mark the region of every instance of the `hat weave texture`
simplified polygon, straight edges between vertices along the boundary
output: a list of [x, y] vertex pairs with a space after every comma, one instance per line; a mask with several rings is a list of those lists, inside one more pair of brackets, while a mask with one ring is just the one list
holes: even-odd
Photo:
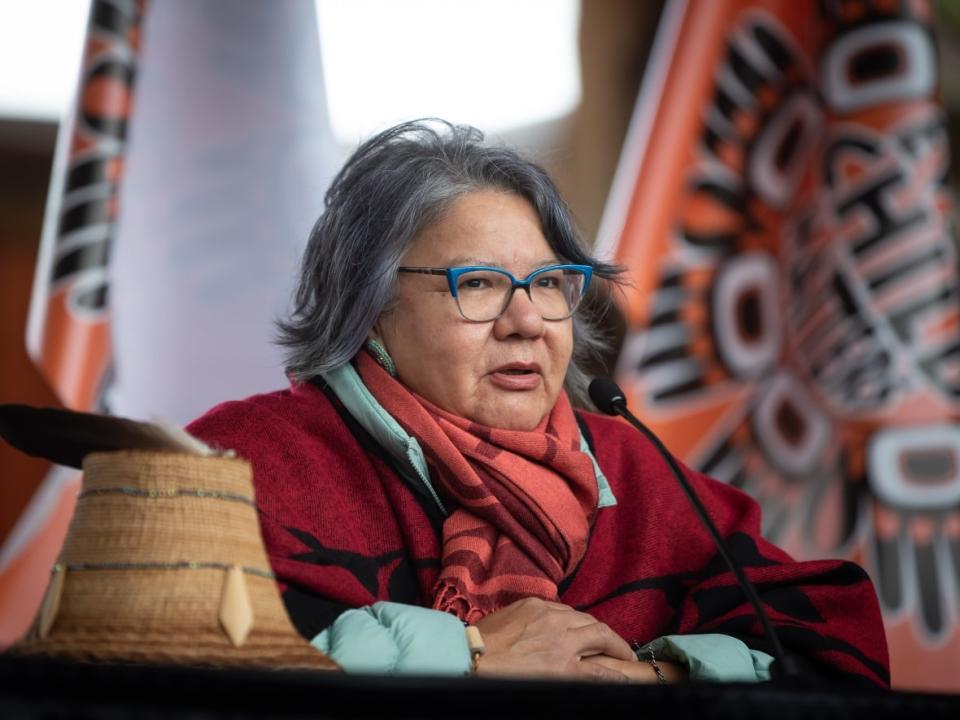
[[[47, 654], [78, 659], [286, 668], [338, 669], [335, 663], [304, 640], [291, 625], [270, 570], [255, 509], [250, 465], [242, 459], [150, 451], [122, 451], [86, 455], [81, 493], [58, 564], [62, 579], [55, 573], [43, 605], [28, 635], [14, 647], [14, 652]], [[239, 645], [229, 635], [221, 618], [226, 596], [239, 601], [245, 623]]]

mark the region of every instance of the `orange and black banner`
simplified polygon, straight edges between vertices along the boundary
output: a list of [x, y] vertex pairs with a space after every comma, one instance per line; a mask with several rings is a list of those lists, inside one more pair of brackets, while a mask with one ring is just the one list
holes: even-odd
[[93, 0], [91, 7], [76, 103], [59, 136], [28, 325], [28, 351], [65, 406], [79, 410], [97, 409], [110, 364], [108, 263], [117, 211], [117, 196], [134, 87], [144, 0]]
[[[27, 351], [63, 404], [73, 410], [100, 410], [111, 363], [108, 263], [117, 212], [117, 199], [139, 49], [144, 0], [96, 0], [92, 1], [75, 102], [59, 133], [28, 322]], [[35, 492], [31, 503], [0, 550], [0, 649], [12, 644], [27, 630], [47, 584], [74, 509], [80, 476], [70, 469], [54, 468]]]
[[938, 69], [932, 5], [921, 0], [668, 0], [601, 232], [599, 250], [629, 268], [632, 285], [623, 296], [629, 329], [617, 372], [633, 407], [684, 461], [753, 495], [763, 505], [765, 534], [798, 557], [845, 556], [862, 563], [871, 574], [885, 613], [895, 686], [960, 691], [960, 384], [960, 314], [956, 237], [947, 178], [949, 151], [943, 110], [938, 100]]

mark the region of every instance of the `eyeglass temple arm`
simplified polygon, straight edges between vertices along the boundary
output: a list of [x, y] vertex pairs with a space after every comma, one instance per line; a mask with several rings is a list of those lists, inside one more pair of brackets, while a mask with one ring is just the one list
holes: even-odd
[[399, 267], [397, 271], [402, 272], [422, 274], [446, 276], [448, 273], [447, 269], [422, 267]]

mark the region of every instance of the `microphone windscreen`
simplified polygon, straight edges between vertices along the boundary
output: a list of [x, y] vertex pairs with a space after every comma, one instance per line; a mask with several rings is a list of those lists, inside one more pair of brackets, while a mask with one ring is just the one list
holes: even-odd
[[614, 381], [607, 377], [597, 377], [589, 383], [588, 392], [591, 399], [595, 406], [602, 412], [609, 415], [617, 415], [616, 405], [621, 404], [625, 405], [626, 401], [624, 393]]

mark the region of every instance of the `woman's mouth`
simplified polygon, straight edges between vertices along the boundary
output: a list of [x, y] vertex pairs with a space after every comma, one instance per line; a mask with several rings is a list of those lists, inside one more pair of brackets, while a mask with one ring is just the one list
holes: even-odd
[[536, 389], [540, 386], [542, 379], [539, 365], [532, 363], [511, 363], [497, 368], [489, 374], [492, 383], [502, 389], [516, 391], [524, 391]]

